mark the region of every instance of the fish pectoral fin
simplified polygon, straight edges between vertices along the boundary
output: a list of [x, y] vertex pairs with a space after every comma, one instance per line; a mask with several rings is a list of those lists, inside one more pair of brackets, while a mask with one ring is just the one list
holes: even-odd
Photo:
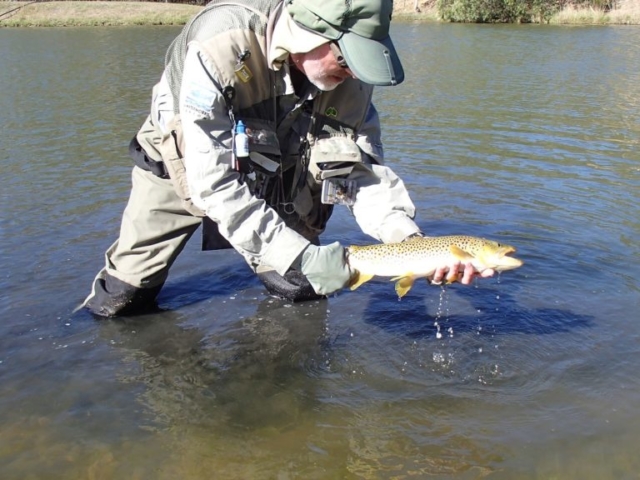
[[456, 273], [454, 277], [446, 279], [445, 284], [448, 285], [452, 284], [458, 281], [460, 277], [460, 273]]
[[454, 256], [457, 259], [464, 263], [474, 260], [474, 256], [455, 245], [451, 245], [450, 247], [450, 251]]
[[356, 289], [360, 286], [373, 278], [375, 276], [372, 274], [365, 274], [358, 271], [355, 271], [351, 278], [349, 282], [349, 287], [352, 291]]
[[409, 273], [403, 276], [395, 277], [390, 280], [392, 281], [396, 281], [395, 290], [399, 298], [401, 298], [407, 294], [412, 287], [414, 282], [413, 275]]

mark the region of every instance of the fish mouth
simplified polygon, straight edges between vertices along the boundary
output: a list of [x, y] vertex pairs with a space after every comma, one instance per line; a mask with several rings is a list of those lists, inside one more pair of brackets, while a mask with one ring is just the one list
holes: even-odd
[[514, 257], [507, 256], [515, 252], [516, 252], [516, 248], [510, 245], [502, 244], [499, 249], [495, 258], [495, 271], [502, 271], [514, 269], [519, 267], [523, 265], [523, 261]]
[[513, 269], [517, 268], [523, 265], [524, 262], [522, 260], [512, 257], [504, 256], [499, 260], [499, 264], [496, 269], [497, 271], [501, 271]]

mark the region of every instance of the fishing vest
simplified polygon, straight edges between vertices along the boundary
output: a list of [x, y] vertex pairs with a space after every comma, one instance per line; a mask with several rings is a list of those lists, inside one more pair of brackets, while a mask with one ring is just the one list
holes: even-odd
[[[179, 99], [184, 61], [188, 44], [195, 41], [210, 60], [216, 72], [219, 89], [225, 97], [229, 115], [233, 123], [240, 120], [246, 125], [250, 144], [250, 158], [241, 168], [241, 181], [246, 183], [253, 193], [274, 208], [289, 227], [312, 241], [323, 231], [332, 212], [332, 206], [320, 203], [321, 181], [334, 176], [347, 176], [356, 165], [364, 161], [363, 152], [374, 158], [380, 158], [379, 146], [361, 139], [356, 146], [357, 134], [364, 123], [374, 87], [349, 78], [332, 91], [319, 93], [310, 101], [303, 102], [295, 95], [286, 91], [285, 68], [276, 71], [270, 68], [268, 57], [268, 43], [278, 8], [283, 8], [278, 0], [235, 0], [231, 2], [214, 0], [187, 24], [169, 47], [165, 60], [165, 76], [170, 86], [174, 102], [175, 115], [166, 133], [154, 126], [150, 115], [138, 133], [137, 139], [151, 159], [162, 163], [187, 211], [197, 216], [206, 215], [191, 203], [182, 154], [185, 150], [180, 122]], [[231, 150], [231, 141], [223, 143]]]

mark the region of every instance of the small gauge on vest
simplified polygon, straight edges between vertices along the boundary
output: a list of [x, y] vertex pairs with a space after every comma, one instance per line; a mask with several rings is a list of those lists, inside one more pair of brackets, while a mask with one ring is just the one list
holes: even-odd
[[356, 198], [357, 185], [355, 180], [351, 180], [338, 178], [329, 178], [322, 181], [321, 202], [324, 204], [331, 204], [354, 205]]

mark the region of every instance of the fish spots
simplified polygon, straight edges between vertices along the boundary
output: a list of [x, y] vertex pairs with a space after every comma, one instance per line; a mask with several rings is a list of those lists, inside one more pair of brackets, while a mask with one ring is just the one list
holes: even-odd
[[420, 237], [412, 238], [404, 242], [363, 246], [347, 246], [349, 266], [358, 272], [356, 280], [351, 282], [351, 288], [355, 289], [375, 276], [392, 277], [396, 284], [396, 291], [400, 297], [404, 296], [411, 288], [416, 278], [430, 278], [437, 269], [459, 262], [470, 263], [478, 273], [491, 268], [498, 272], [522, 266], [522, 261], [505, 255], [514, 251], [514, 247], [483, 238], [463, 235], [453, 235], [437, 237]]

